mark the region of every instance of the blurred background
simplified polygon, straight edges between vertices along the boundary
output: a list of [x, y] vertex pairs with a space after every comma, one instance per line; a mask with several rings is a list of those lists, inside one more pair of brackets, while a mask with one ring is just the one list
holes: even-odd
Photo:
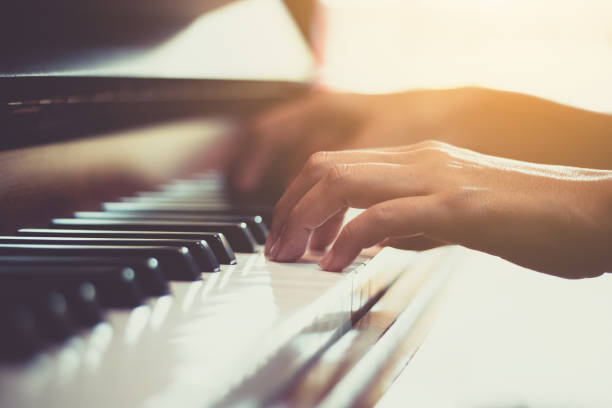
[[[319, 57], [323, 63], [318, 74], [323, 85], [334, 89], [368, 93], [391, 92], [415, 88], [437, 88], [474, 85], [528, 93], [578, 107], [612, 113], [612, 2], [608, 0], [463, 0], [418, 0], [404, 1], [320, 0], [313, 32]], [[418, 353], [379, 403], [379, 407], [611, 407], [610, 379], [612, 332], [612, 278], [608, 275], [582, 281], [568, 281], [532, 272], [487, 255], [471, 253], [466, 264], [459, 265], [442, 312]]]
[[312, 32], [323, 64], [319, 77], [323, 83], [334, 88], [368, 93], [387, 92], [411, 88], [448, 87], [474, 85], [524, 92], [599, 111], [612, 111], [612, 82], [608, 79], [612, 74], [612, 3], [608, 0], [466, 0], [462, 1], [442, 0], [380, 0], [375, 2], [364, 0], [320, 0]]

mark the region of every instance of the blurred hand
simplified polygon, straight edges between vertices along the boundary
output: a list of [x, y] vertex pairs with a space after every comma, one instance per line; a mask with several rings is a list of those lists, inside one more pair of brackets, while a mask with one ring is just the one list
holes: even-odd
[[[342, 94], [327, 92], [314, 92], [302, 99], [275, 107], [254, 118], [249, 127], [250, 138], [232, 179], [234, 186], [244, 194], [259, 188], [264, 180], [281, 179], [286, 183], [296, 175], [310, 155], [316, 151], [401, 146], [429, 139], [435, 139], [488, 154], [533, 162], [568, 165], [582, 167], [612, 169], [612, 116], [577, 109], [527, 95], [480, 88], [460, 88], [443, 90], [423, 90], [381, 95]], [[273, 172], [275, 177], [266, 178], [268, 172]]]
[[449, 96], [455, 91], [416, 91], [393, 94], [377, 95], [345, 94], [320, 91], [312, 93], [302, 99], [274, 108], [253, 119], [248, 129], [250, 142], [245, 155], [240, 160], [240, 166], [234, 174], [234, 185], [244, 192], [257, 188], [265, 177], [267, 171], [272, 165], [281, 161], [288, 180], [297, 173], [311, 153], [322, 150], [351, 149], [402, 145], [424, 139], [423, 132], [432, 133], [434, 118], [439, 116], [443, 106], [444, 95]]
[[[363, 248], [378, 244], [407, 249], [423, 249], [445, 244], [457, 244], [496, 255], [523, 266], [543, 272], [568, 278], [596, 277], [612, 267], [612, 171], [535, 164], [490, 156], [438, 142], [429, 141], [398, 148], [327, 152], [313, 155], [277, 204], [265, 252], [270, 259], [283, 262], [296, 260], [303, 255], [309, 243], [312, 248], [321, 249], [334, 242], [333, 246], [320, 262], [324, 270], [339, 271], [351, 263]], [[341, 229], [344, 212], [350, 207], [367, 209]]]

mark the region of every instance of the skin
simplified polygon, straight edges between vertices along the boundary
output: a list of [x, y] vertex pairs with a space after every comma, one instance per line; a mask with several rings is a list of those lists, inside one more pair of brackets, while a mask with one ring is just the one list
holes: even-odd
[[249, 125], [249, 143], [233, 178], [233, 185], [244, 193], [257, 190], [268, 177], [268, 169], [277, 175], [280, 168], [286, 176], [285, 183], [295, 177], [311, 154], [323, 150], [363, 149], [406, 145], [424, 140], [433, 139], [492, 155], [533, 162], [602, 169], [612, 169], [612, 116], [574, 108], [527, 95], [479, 88], [460, 88], [445, 90], [424, 90], [382, 95], [345, 94], [317, 91], [299, 100], [278, 106], [255, 117]]
[[[313, 154], [277, 204], [265, 252], [270, 259], [285, 262], [298, 260], [309, 246], [318, 250], [334, 244], [320, 262], [322, 269], [339, 272], [352, 262], [362, 249], [378, 244], [407, 249], [424, 249], [446, 244], [457, 244], [496, 255], [523, 266], [546, 273], [568, 278], [594, 277], [612, 269], [612, 171], [530, 163], [487, 155], [437, 141], [428, 141], [395, 148], [326, 152]], [[364, 208], [364, 212], [341, 228], [344, 213], [348, 207]]]

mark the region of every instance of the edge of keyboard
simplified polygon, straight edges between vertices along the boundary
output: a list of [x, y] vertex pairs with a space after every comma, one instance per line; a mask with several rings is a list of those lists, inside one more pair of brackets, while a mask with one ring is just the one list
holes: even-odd
[[347, 272], [339, 274], [321, 271], [315, 264], [278, 264], [266, 261], [262, 253], [239, 255], [238, 265], [224, 266], [219, 274], [203, 274], [203, 280], [196, 282], [171, 282], [172, 295], [150, 300], [147, 304], [127, 312], [108, 312], [108, 321], [25, 364], [0, 368], [0, 405], [17, 407], [42, 406], [52, 407], [81, 406], [156, 406], [257, 405], [286, 386], [308, 362], [347, 330], [364, 309], [368, 308], [412, 261], [407, 253], [386, 248], [366, 263], [358, 263]]

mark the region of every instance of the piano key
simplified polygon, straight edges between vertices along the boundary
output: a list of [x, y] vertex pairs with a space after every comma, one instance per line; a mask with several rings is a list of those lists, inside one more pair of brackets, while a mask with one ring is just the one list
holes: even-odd
[[31, 255], [62, 256], [103, 256], [107, 257], [130, 256], [149, 258], [153, 257], [157, 259], [166, 278], [172, 280], [192, 281], [201, 279], [201, 271], [186, 246], [181, 248], [161, 246], [106, 246], [84, 245], [54, 245], [32, 244], [0, 244], [0, 255], [18, 255], [27, 256]]
[[65, 293], [70, 306], [71, 311], [76, 323], [84, 327], [91, 327], [103, 321], [103, 312], [100, 304], [95, 286], [90, 282], [82, 282], [71, 292]]
[[17, 303], [9, 304], [0, 300], [0, 326], [2, 329], [2, 336], [0, 336], [0, 360], [7, 361], [16, 361], [25, 359], [31, 356], [43, 347], [43, 343], [33, 314], [31, 308], [22, 303]]
[[195, 196], [182, 196], [178, 197], [162, 193], [141, 193], [136, 196], [124, 197], [120, 197], [120, 202], [133, 203], [144, 203], [167, 202], [194, 202], [201, 203], [207, 206], [222, 207], [231, 206], [231, 203], [228, 199], [219, 197]]
[[209, 214], [232, 215], [260, 215], [269, 226], [273, 213], [273, 207], [267, 206], [211, 206], [196, 200], [170, 201], [166, 201], [134, 203], [128, 202], [109, 202], [101, 204], [104, 211], [132, 211], [155, 212], [174, 212], [204, 215]]
[[119, 256], [113, 257], [81, 256], [38, 256], [31, 255], [27, 256], [0, 256], [0, 267], [4, 265], [12, 265], [53, 266], [57, 267], [62, 266], [113, 266], [128, 267], [133, 269], [136, 274], [136, 279], [142, 290], [146, 296], [161, 296], [169, 293], [169, 286], [157, 259], [152, 257]]
[[53, 219], [51, 223], [51, 227], [64, 228], [93, 229], [102, 229], [107, 230], [111, 229], [139, 231], [139, 230], [162, 231], [191, 232], [219, 232], [225, 235], [233, 249], [238, 252], [247, 252], [254, 253], [256, 250], [256, 242], [251, 232], [246, 223], [240, 222], [235, 223], [227, 222], [190, 222], [168, 221], [116, 220], [86, 220], [66, 218], [60, 219]]
[[185, 247], [189, 250], [202, 271], [211, 272], [217, 272], [221, 269], [215, 256], [205, 240], [156, 239], [107, 238], [66, 237], [42, 237], [8, 236], [0, 236], [0, 243], [10, 244], [15, 243], [75, 245], [104, 245], [127, 246], [164, 246], [180, 248]]
[[184, 214], [168, 212], [140, 212], [136, 211], [128, 212], [121, 212], [83, 211], [74, 213], [74, 218], [85, 219], [118, 219], [151, 220], [181, 221], [194, 222], [245, 222], [253, 234], [258, 244], [263, 245], [267, 239], [268, 233], [267, 227], [264, 223], [262, 217], [258, 215], [253, 216], [245, 215], [222, 215], [216, 214], [200, 215]]
[[[67, 302], [65, 298], [61, 293], [55, 292], [49, 292], [32, 300], [32, 308], [34, 317], [39, 326], [41, 335], [47, 340], [53, 342], [60, 342], [66, 339], [76, 332], [76, 328], [67, 306]], [[4, 289], [10, 289], [8, 286]]]
[[[40, 297], [46, 293], [53, 292], [59, 293], [66, 299], [71, 294], [76, 294], [74, 300], [78, 300], [81, 284], [88, 282], [94, 286], [96, 293], [101, 304], [107, 307], [130, 308], [143, 304], [144, 296], [136, 280], [134, 269], [126, 267], [108, 266], [54, 266], [26, 265], [0, 265], [0, 283], [4, 296], [31, 299]], [[9, 290], [13, 294], [6, 294]], [[92, 296], [86, 294], [85, 298]]]
[[27, 228], [18, 230], [17, 234], [27, 236], [68, 237], [103, 238], [165, 239], [174, 239], [203, 240], [207, 242], [219, 262], [223, 264], [235, 264], [236, 260], [235, 255], [229, 243], [224, 235], [220, 233], [200, 232], [202, 233], [190, 233], [166, 231], [156, 231], [102, 230], [68, 229], [37, 229]]
[[[54, 291], [62, 294], [67, 300], [71, 315], [78, 326], [88, 328], [93, 326], [103, 320], [103, 312], [97, 296], [95, 287], [92, 283], [80, 280], [76, 280], [68, 285], [60, 279], [58, 280], [52, 277], [41, 280], [27, 273], [21, 273], [24, 268], [16, 267], [11, 267], [8, 276], [5, 272], [5, 268], [0, 267], [0, 284], [4, 285], [6, 290], [8, 289], [19, 296], [19, 301], [42, 297], [48, 293]], [[16, 277], [10, 275], [14, 273], [20, 274]]]

